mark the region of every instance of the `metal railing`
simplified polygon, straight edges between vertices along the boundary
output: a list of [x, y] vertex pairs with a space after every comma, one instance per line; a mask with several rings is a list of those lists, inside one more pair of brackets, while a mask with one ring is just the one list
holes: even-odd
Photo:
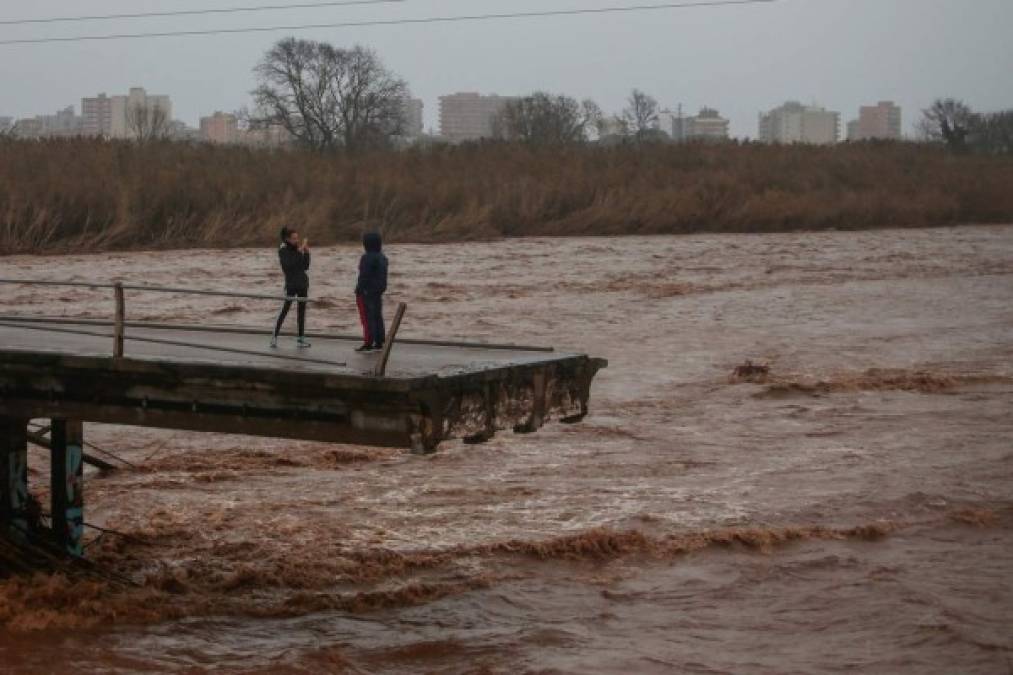
[[127, 335], [126, 306], [126, 291], [210, 296], [259, 300], [277, 302], [312, 303], [316, 301], [309, 298], [170, 287], [118, 283], [107, 283], [0, 278], [0, 284], [11, 285], [62, 287], [113, 290], [114, 310], [111, 335], [75, 329], [31, 326], [18, 323], [10, 323], [11, 317], [6, 317], [7, 321], [0, 323], [4, 327], [82, 335], [91, 337], [112, 338], [113, 344], [112, 354], [114, 358], [123, 358], [125, 353], [125, 342], [131, 341], [179, 347], [201, 349], [246, 355], [268, 357], [277, 359], [343, 367], [348, 363], [305, 357], [300, 357], [270, 352], [258, 351], [150, 337]]
[[[126, 321], [126, 291], [192, 295], [312, 304], [320, 300], [299, 297], [132, 284], [117, 282], [109, 283], [0, 278], [0, 284], [82, 288], [113, 291], [114, 309], [112, 321], [92, 319], [11, 315], [0, 315], [0, 326], [89, 336], [113, 339], [113, 357], [122, 358], [125, 353], [125, 343], [131, 341], [265, 357], [283, 360], [346, 367], [348, 363], [263, 351], [256, 351], [206, 344], [126, 334], [128, 328], [156, 331], [160, 330], [255, 335], [265, 334], [262, 330], [241, 326], [202, 326]], [[555, 351], [553, 347], [424, 339], [396, 339], [407, 305], [399, 303], [383, 350], [374, 372], [378, 376], [384, 376], [395, 339], [400, 343], [424, 346], [551, 353]], [[112, 326], [112, 335], [65, 327], [55, 328], [60, 325], [100, 327]], [[308, 337], [341, 340], [362, 340], [359, 336], [336, 335], [310, 332]]]

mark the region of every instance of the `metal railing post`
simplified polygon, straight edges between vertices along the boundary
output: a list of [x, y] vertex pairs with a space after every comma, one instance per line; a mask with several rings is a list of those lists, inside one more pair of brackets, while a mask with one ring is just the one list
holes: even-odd
[[125, 295], [122, 283], [116, 282], [114, 287], [115, 303], [114, 330], [114, 339], [113, 356], [121, 359], [124, 355], [125, 305]]

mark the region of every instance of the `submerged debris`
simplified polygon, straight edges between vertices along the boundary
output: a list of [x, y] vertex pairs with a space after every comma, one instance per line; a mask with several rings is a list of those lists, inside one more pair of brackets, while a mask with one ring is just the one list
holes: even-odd
[[766, 364], [755, 364], [750, 360], [746, 360], [745, 363], [736, 367], [733, 373], [733, 378], [740, 381], [751, 382], [762, 382], [766, 380], [770, 373], [770, 367]]

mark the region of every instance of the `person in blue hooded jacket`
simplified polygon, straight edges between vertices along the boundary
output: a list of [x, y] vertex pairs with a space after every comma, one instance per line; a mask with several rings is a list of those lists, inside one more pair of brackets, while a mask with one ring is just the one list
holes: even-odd
[[383, 349], [385, 339], [385, 329], [382, 304], [383, 296], [387, 289], [388, 267], [388, 260], [382, 251], [382, 239], [379, 233], [371, 232], [364, 235], [363, 242], [365, 252], [360, 259], [358, 279], [355, 290], [360, 313], [360, 319], [363, 325], [364, 343], [356, 351], [364, 352]]

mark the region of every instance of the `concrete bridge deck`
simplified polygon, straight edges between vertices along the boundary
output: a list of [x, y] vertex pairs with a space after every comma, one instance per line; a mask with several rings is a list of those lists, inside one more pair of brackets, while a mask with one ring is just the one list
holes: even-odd
[[[280, 337], [278, 349], [270, 349], [267, 331], [256, 334], [225, 327], [192, 330], [185, 327], [161, 327], [157, 324], [131, 324], [127, 333], [128, 358], [166, 363], [228, 365], [305, 373], [324, 373], [371, 377], [380, 352], [358, 353], [354, 351], [361, 341], [348, 337], [310, 333], [311, 349], [297, 349], [291, 337]], [[443, 343], [398, 339], [392, 353], [384, 378], [411, 379], [432, 376], [445, 377], [521, 365], [545, 364], [577, 356], [570, 352], [558, 352], [551, 348], [537, 348], [500, 346], [485, 349], [478, 343]], [[87, 321], [82, 322], [64, 321], [57, 322], [21, 321], [0, 317], [0, 350], [87, 356], [108, 356], [113, 337], [109, 322]], [[170, 342], [188, 343], [183, 347]]]

